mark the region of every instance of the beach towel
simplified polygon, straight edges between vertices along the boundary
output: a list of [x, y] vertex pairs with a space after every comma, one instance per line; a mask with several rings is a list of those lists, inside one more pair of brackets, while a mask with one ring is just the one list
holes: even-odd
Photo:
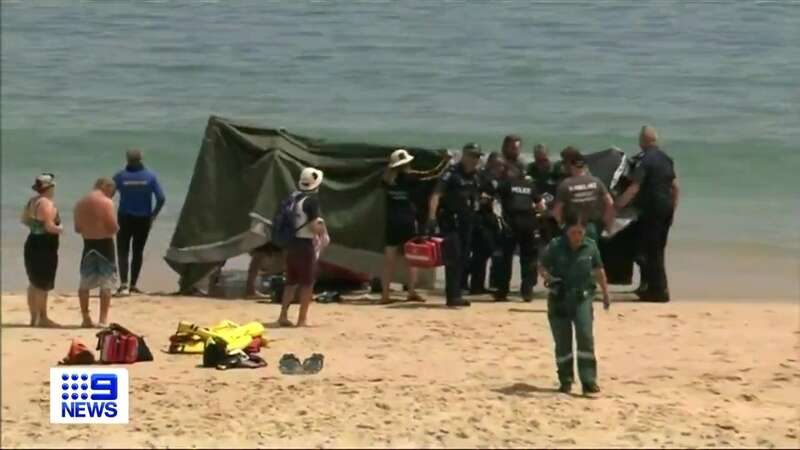
[[84, 240], [84, 247], [80, 267], [80, 289], [87, 290], [98, 288], [102, 290], [111, 290], [117, 286], [114, 244], [113, 239], [103, 239], [101, 240]]

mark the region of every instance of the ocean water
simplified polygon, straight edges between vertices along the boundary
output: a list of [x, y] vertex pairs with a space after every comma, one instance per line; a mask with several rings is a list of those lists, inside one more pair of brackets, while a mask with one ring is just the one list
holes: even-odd
[[[143, 147], [147, 164], [160, 174], [169, 199], [149, 245], [144, 276], [156, 288], [172, 287], [174, 280], [161, 260], [184, 197], [208, 116], [214, 114], [252, 121], [330, 139], [456, 147], [469, 140], [497, 150], [505, 133], [521, 133], [526, 153], [539, 141], [557, 150], [569, 144], [593, 151], [614, 145], [634, 154], [639, 127], [647, 122], [660, 130], [664, 147], [675, 158], [684, 194], [671, 238], [680, 263], [672, 290], [692, 295], [714, 295], [693, 288], [692, 277], [716, 269], [719, 285], [741, 282], [743, 273], [762, 272], [778, 296], [796, 297], [800, 274], [800, 192], [797, 175], [800, 161], [800, 4], [792, 2], [597, 2], [585, 4], [511, 2], [258, 2], [3, 2], [1, 35], [2, 281], [4, 290], [25, 287], [20, 248], [26, 232], [16, 221], [34, 175], [46, 170], [58, 174], [57, 201], [69, 228], [72, 205], [98, 175], [110, 175], [122, 166], [125, 148]], [[60, 278], [67, 288], [74, 284], [79, 240], [67, 234]], [[692, 251], [712, 259], [694, 268]], [[735, 292], [762, 292], [748, 282]]]

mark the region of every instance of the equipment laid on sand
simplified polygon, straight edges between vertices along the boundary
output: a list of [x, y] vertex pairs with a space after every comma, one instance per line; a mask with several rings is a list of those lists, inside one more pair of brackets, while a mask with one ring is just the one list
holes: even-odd
[[184, 321], [179, 322], [176, 333], [170, 336], [170, 343], [168, 353], [202, 354], [206, 350], [207, 342], [213, 339], [218, 345], [223, 345], [228, 354], [248, 348], [257, 337], [260, 341], [261, 346], [265, 346], [266, 342], [263, 325], [258, 322], [252, 322], [242, 325], [227, 320], [223, 320], [210, 328], [206, 328]]
[[129, 364], [136, 362], [140, 362], [153, 361], [153, 356], [145, 342], [143, 337], [133, 333], [126, 328], [116, 323], [112, 323], [107, 327], [96, 334], [98, 339], [97, 348], [99, 352], [99, 362], [106, 364], [114, 364], [118, 363]]
[[423, 238], [414, 239], [405, 243], [404, 248], [404, 254], [407, 264], [414, 267], [427, 268], [433, 268], [443, 265], [442, 254], [442, 245], [443, 239], [438, 237]]
[[87, 346], [78, 338], [73, 338], [71, 342], [67, 356], [60, 361], [58, 365], [90, 365], [95, 363], [95, 356]]

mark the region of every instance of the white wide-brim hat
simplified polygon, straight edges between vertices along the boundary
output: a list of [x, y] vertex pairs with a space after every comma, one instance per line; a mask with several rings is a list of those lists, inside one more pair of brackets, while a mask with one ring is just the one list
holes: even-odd
[[396, 149], [391, 155], [389, 161], [389, 168], [396, 168], [408, 164], [415, 158], [409, 154], [407, 150], [403, 149]]
[[317, 189], [321, 184], [323, 180], [324, 173], [321, 171], [311, 167], [308, 167], [303, 169], [300, 175], [298, 184], [298, 188], [302, 191], [312, 191]]
[[43, 173], [35, 178], [34, 183], [32, 187], [33, 190], [41, 193], [55, 186], [56, 184], [55, 180], [55, 176], [51, 173]]

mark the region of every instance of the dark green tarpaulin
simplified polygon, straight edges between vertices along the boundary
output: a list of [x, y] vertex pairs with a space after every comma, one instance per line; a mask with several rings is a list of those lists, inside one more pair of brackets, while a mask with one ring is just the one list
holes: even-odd
[[[324, 216], [333, 242], [330, 252], [326, 252], [326, 261], [363, 271], [374, 266], [374, 262], [359, 264], [359, 258], [380, 255], [383, 250], [385, 206], [384, 192], [381, 188], [381, 177], [390, 153], [401, 146], [384, 146], [355, 143], [329, 143], [289, 133], [285, 130], [255, 127], [212, 116], [209, 120], [188, 191], [166, 258], [167, 262], [181, 277], [181, 289], [185, 290], [204, 277], [222, 261], [243, 254], [267, 241], [270, 232], [266, 222], [271, 220], [281, 200], [294, 190], [298, 176], [303, 167], [311, 166], [324, 170], [324, 181], [319, 194]], [[447, 151], [405, 147], [415, 156], [413, 167], [417, 170], [432, 170], [443, 162]]]

